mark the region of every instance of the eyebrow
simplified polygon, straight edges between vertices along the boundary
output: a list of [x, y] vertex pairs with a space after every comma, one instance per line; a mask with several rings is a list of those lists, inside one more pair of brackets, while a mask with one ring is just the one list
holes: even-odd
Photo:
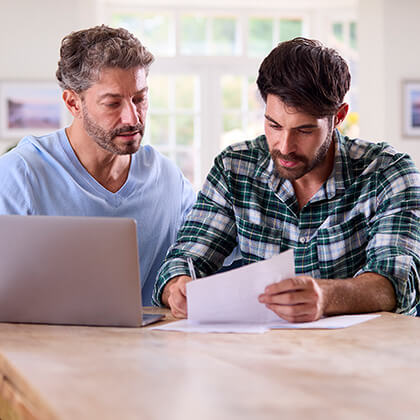
[[[104, 94], [99, 96], [98, 100], [101, 101], [105, 99], [110, 98], [117, 99], [122, 97], [122, 95], [121, 94], [113, 93], [107, 92], [109, 93], [104, 93]], [[147, 92], [148, 91], [148, 87], [145, 87], [139, 91], [135, 92], [133, 96], [136, 96], [141, 95]]]
[[[317, 124], [313, 124], [309, 123], [307, 124], [303, 124], [293, 128], [297, 129], [312, 128], [318, 128], [318, 126]], [[274, 124], [280, 127], [283, 126], [280, 124], [268, 115], [266, 114], [264, 114], [265, 118]]]

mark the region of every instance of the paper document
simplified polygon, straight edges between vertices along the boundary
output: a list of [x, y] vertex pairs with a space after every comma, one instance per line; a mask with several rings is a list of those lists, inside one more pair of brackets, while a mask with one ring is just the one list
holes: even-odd
[[333, 316], [322, 318], [316, 321], [311, 322], [299, 323], [291, 323], [281, 319], [281, 320], [269, 324], [268, 327], [271, 329], [333, 329], [346, 328], [381, 316], [377, 314], [358, 314], [356, 315], [347, 315]]
[[214, 333], [262, 333], [272, 329], [331, 329], [346, 328], [381, 316], [376, 314], [364, 314], [362, 315], [352, 315], [334, 316], [323, 318], [317, 321], [302, 323], [291, 323], [281, 319], [275, 322], [264, 324], [258, 324], [252, 323], [248, 324], [238, 323], [198, 323], [187, 320], [182, 320], [170, 323], [160, 326], [151, 327], [150, 329], [159, 330], [185, 332]]
[[258, 301], [258, 296], [264, 292], [265, 287], [281, 280], [295, 276], [293, 250], [291, 249], [267, 260], [251, 264], [232, 270], [187, 283], [187, 301], [188, 319], [195, 322], [205, 322], [218, 323], [222, 322], [255, 323], [259, 324], [271, 322], [280, 319], [277, 315]]
[[237, 323], [196, 323], [186, 319], [169, 323], [164, 325], [152, 327], [151, 329], [170, 331], [188, 332], [211, 333], [263, 333], [269, 330], [268, 325], [259, 324], [253, 323], [249, 324]]
[[187, 283], [187, 301], [188, 319], [150, 328], [160, 330], [190, 332], [226, 332], [259, 333], [274, 329], [328, 329], [343, 328], [375, 318], [380, 315], [351, 315], [327, 317], [314, 322], [300, 323], [290, 323], [281, 318], [263, 304], [258, 301], [258, 296], [263, 293], [266, 286], [294, 276], [294, 261], [293, 250], [289, 250], [270, 259], [204, 278]]

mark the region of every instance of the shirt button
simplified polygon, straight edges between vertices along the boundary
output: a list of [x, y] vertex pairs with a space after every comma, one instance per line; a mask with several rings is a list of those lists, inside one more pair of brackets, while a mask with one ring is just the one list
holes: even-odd
[[303, 244], [307, 242], [307, 238], [305, 237], [300, 237], [299, 240], [300, 243]]

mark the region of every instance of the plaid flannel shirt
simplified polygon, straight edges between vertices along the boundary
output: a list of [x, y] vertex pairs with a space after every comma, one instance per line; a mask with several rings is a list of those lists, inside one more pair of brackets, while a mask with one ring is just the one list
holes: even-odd
[[408, 156], [397, 152], [385, 143], [376, 144], [345, 137], [335, 130], [335, 163], [332, 173], [320, 189], [301, 210], [298, 205], [291, 182], [276, 175], [265, 136], [230, 146], [217, 157], [194, 206], [178, 234], [177, 241], [170, 249], [158, 275], [153, 294], [153, 304], [162, 305], [161, 297], [164, 286], [172, 277], [189, 274], [186, 258], [192, 257], [198, 278], [215, 273], [222, 265], [225, 258], [238, 245], [243, 260], [246, 264], [269, 258], [290, 248], [294, 248], [295, 270], [297, 275], [305, 274], [316, 278], [335, 279], [355, 277], [365, 272], [377, 273], [389, 279], [394, 287], [397, 300], [396, 312], [415, 315], [419, 289], [418, 283], [420, 264], [420, 174]]

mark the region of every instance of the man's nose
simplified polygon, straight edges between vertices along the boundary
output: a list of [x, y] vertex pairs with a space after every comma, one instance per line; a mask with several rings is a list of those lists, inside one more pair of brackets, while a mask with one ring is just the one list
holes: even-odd
[[138, 124], [139, 120], [139, 115], [136, 105], [131, 102], [127, 102], [124, 106], [121, 113], [121, 123], [127, 125], [134, 125]]
[[283, 155], [287, 155], [296, 151], [296, 143], [293, 134], [289, 132], [284, 130], [281, 134], [281, 137], [278, 142], [278, 149]]

